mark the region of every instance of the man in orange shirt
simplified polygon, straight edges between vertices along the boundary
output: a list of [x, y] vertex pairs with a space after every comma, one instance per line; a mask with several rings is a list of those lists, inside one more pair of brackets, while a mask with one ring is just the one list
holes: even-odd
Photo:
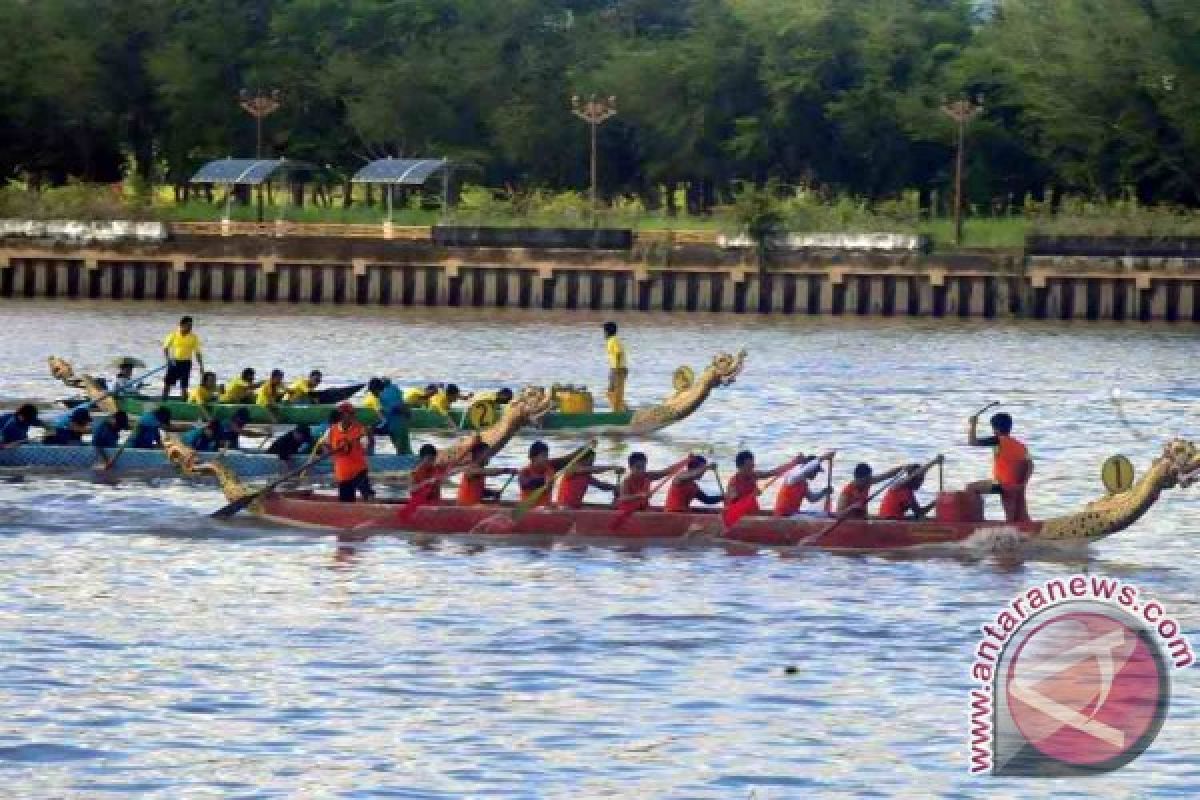
[[556, 502], [559, 507], [570, 509], [578, 509], [583, 507], [586, 494], [589, 488], [596, 488], [610, 492], [616, 492], [618, 485], [598, 480], [597, 475], [611, 472], [619, 474], [623, 472], [624, 468], [613, 466], [595, 466], [595, 452], [588, 450], [575, 464], [565, 467], [559, 480]]
[[740, 515], [747, 513], [758, 513], [760, 509], [757, 498], [760, 493], [757, 481], [778, 476], [783, 474], [800, 463], [799, 459], [793, 459], [772, 470], [766, 471], [757, 471], [754, 453], [747, 450], [738, 453], [735, 458], [736, 471], [729, 481], [725, 494], [725, 505], [727, 509], [736, 505]]
[[[907, 467], [911, 473], [910, 477], [888, 488], [883, 495], [878, 516], [883, 519], [901, 520], [909, 516], [919, 519], [924, 517], [935, 507], [936, 501], [921, 505], [915, 493], [921, 489], [929, 468], [922, 469], [916, 464], [912, 464]], [[940, 455], [937, 462], [941, 461]]]
[[556, 471], [549, 458], [549, 450], [547, 445], [540, 440], [534, 442], [529, 449], [529, 463], [519, 470], [517, 479], [521, 501], [529, 500], [534, 494], [543, 489], [536, 502], [535, 506], [549, 506], [552, 500], [551, 492]]
[[488, 468], [491, 455], [490, 446], [482, 440], [475, 442], [470, 449], [470, 464], [462, 471], [456, 503], [460, 506], [480, 505], [486, 501], [499, 501], [500, 491], [486, 488], [487, 477], [518, 474], [515, 468]]
[[967, 486], [965, 490], [979, 495], [1000, 494], [1006, 522], [1025, 522], [1029, 520], [1026, 502], [1026, 487], [1033, 474], [1034, 464], [1026, 446], [1011, 435], [1013, 424], [1012, 417], [1006, 413], [996, 413], [990, 420], [993, 436], [981, 438], [977, 436], [978, 414], [969, 418], [967, 445], [993, 448], [993, 479], [974, 482]]
[[788, 517], [799, 513], [804, 502], [816, 503], [830, 495], [831, 491], [828, 487], [817, 491], [810, 490], [809, 481], [822, 471], [821, 462], [832, 463], [835, 454], [833, 450], [818, 456], [798, 456], [798, 465], [789, 470], [782, 478], [782, 484], [776, 496], [773, 514], [778, 517]]
[[617, 504], [622, 510], [648, 510], [653, 481], [661, 479], [686, 466], [688, 459], [684, 459], [663, 470], [647, 470], [648, 458], [643, 452], [633, 452], [628, 459], [628, 473], [621, 483]]
[[876, 475], [868, 463], [859, 463], [855, 468], [852, 481], [846, 484], [839, 495], [837, 507], [838, 516], [855, 519], [865, 519], [868, 515], [871, 490], [875, 485], [892, 479], [910, 468], [906, 464]]
[[686, 468], [672, 479], [664, 505], [665, 512], [678, 513], [690, 511], [693, 501], [698, 500], [706, 505], [717, 505], [723, 502], [721, 495], [709, 495], [700, 489], [698, 482], [708, 471], [715, 471], [717, 465], [708, 463], [704, 457], [696, 455], [688, 460]]
[[368, 475], [367, 451], [374, 445], [372, 433], [357, 421], [354, 405], [346, 401], [336, 406], [341, 418], [330, 429], [327, 435], [328, 446], [332, 453], [334, 476], [338, 489], [339, 500], [343, 502], [354, 502], [358, 493], [367, 502], [375, 496]]

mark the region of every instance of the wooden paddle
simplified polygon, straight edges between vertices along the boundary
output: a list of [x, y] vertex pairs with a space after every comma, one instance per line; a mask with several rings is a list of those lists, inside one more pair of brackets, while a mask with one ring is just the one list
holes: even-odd
[[224, 519], [232, 517], [264, 495], [269, 493], [279, 486], [300, 475], [314, 464], [332, 456], [332, 450], [326, 450], [326, 452], [308, 461], [302, 466], [286, 473], [279, 478], [267, 484], [264, 488], [238, 499], [214, 512], [209, 516], [219, 519]]
[[[141, 375], [131, 379], [126, 385], [135, 385], [143, 381], [153, 375], [166, 369], [167, 365], [164, 364], [152, 370], [146, 372]], [[114, 389], [112, 390], [107, 390], [95, 398], [86, 403], [82, 407], [90, 409], [100, 402], [111, 397], [118, 392]]]
[[974, 414], [972, 418], [976, 419], [984, 413], [992, 408], [1002, 405], [997, 401], [993, 402], [990, 402]]
[[105, 471], [112, 470], [123, 453], [135, 436], [140, 427], [140, 422], [131, 429], [126, 438], [120, 445], [111, 459], [107, 460], [102, 468]]
[[871, 502], [888, 489], [927, 471], [944, 458], [940, 453], [939, 456], [915, 470], [902, 472], [889, 481], [885, 482], [881, 487], [868, 496], [867, 500], [862, 509], [855, 507], [849, 508], [839, 514], [836, 520], [825, 528], [799, 541], [795, 546], [802, 546], [811, 545], [827, 535], [840, 526], [842, 522], [853, 517], [855, 513], [861, 510], [865, 514]]

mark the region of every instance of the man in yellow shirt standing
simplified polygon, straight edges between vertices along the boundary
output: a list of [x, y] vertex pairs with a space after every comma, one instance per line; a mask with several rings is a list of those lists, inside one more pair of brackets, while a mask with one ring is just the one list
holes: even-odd
[[185, 316], [180, 319], [178, 328], [166, 336], [163, 342], [163, 351], [167, 366], [161, 400], [166, 401], [172, 388], [177, 382], [180, 386], [182, 400], [187, 398], [193, 359], [194, 357], [201, 372], [205, 371], [199, 336], [193, 331], [193, 320], [191, 316]]
[[624, 398], [625, 385], [628, 375], [628, 365], [624, 347], [617, 335], [618, 328], [615, 322], [605, 322], [603, 328], [606, 339], [606, 348], [609, 370], [609, 378], [607, 396], [611, 409], [616, 412], [622, 412], [627, 410]]

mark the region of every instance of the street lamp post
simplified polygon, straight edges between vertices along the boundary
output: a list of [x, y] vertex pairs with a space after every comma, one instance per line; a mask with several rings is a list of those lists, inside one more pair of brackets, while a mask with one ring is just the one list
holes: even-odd
[[957, 125], [957, 140], [955, 170], [954, 216], [955, 238], [955, 246], [962, 246], [962, 184], [965, 156], [965, 134], [968, 123], [983, 111], [982, 102], [974, 102], [965, 98], [942, 105], [942, 112], [952, 119]]
[[[256, 159], [262, 159], [262, 128], [264, 118], [278, 110], [282, 104], [281, 95], [279, 89], [273, 89], [269, 93], [258, 90], [251, 92], [243, 87], [239, 93], [239, 106], [256, 120], [256, 146], [255, 155]], [[257, 189], [258, 222], [263, 222], [263, 196], [261, 183]]]
[[598, 172], [597, 167], [597, 130], [600, 125], [617, 114], [615, 96], [598, 99], [593, 93], [585, 102], [577, 95], [571, 97], [571, 112], [589, 124], [590, 132], [590, 175], [591, 179], [590, 196], [591, 212], [593, 227], [596, 225]]

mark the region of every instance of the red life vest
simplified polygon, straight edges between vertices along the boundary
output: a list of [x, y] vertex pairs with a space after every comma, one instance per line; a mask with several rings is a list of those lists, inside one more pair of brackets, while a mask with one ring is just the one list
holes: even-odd
[[673, 482], [668, 489], [664, 509], [665, 511], [675, 513], [685, 512], [689, 510], [693, 501], [700, 491], [697, 481], [690, 480], [681, 482]]
[[908, 511], [916, 502], [915, 492], [909, 487], [901, 485], [891, 487], [884, 493], [881, 503], [878, 516], [885, 519], [903, 519]]
[[727, 503], [726, 506], [734, 503], [745, 504], [744, 513], [757, 513], [760, 509], [757, 499], [758, 493], [757, 479], [753, 473], [735, 473], [729, 481], [729, 488], [733, 495], [733, 500]]
[[[552, 498], [552, 492], [555, 470], [552, 464], [547, 463], [538, 467], [527, 465], [520, 470], [518, 481], [521, 485], [519, 498], [523, 501], [528, 499], [543, 486], [547, 488], [534, 505], [535, 507], [548, 506]], [[525, 488], [528, 480], [541, 476], [542, 480], [541, 485]]]
[[559, 506], [571, 509], [577, 509], [583, 506], [585, 496], [591, 481], [591, 475], [584, 473], [572, 473], [561, 478], [558, 488], [556, 501]]
[[790, 485], [785, 483], [779, 490], [775, 500], [774, 511], [775, 516], [784, 517], [791, 516], [799, 512], [803, 502], [807, 499], [808, 491], [808, 481], [801, 479]]
[[426, 502], [442, 498], [440, 482], [434, 481], [441, 473], [440, 468], [435, 464], [420, 464], [410, 472], [410, 495], [417, 491]]
[[464, 474], [461, 478], [457, 496], [457, 505], [464, 506], [480, 505], [483, 501], [486, 479], [484, 475], [472, 475]]
[[994, 481], [1004, 487], [1012, 487], [1024, 483], [1025, 473], [1024, 463], [1028, 458], [1028, 450], [1022, 442], [1008, 435], [998, 435], [998, 443], [994, 448], [993, 475]]
[[841, 490], [839, 507], [843, 509], [842, 513], [849, 517], [866, 517], [867, 513], [870, 494], [870, 486], [860, 488], [855, 482], [850, 482]]
[[[621, 495], [643, 495], [648, 494], [651, 488], [651, 482], [649, 476], [645, 473], [637, 475], [628, 475], [621, 484]], [[621, 502], [620, 506], [622, 510], [645, 510], [649, 508], [649, 497], [641, 497], [635, 500], [626, 500]]]

